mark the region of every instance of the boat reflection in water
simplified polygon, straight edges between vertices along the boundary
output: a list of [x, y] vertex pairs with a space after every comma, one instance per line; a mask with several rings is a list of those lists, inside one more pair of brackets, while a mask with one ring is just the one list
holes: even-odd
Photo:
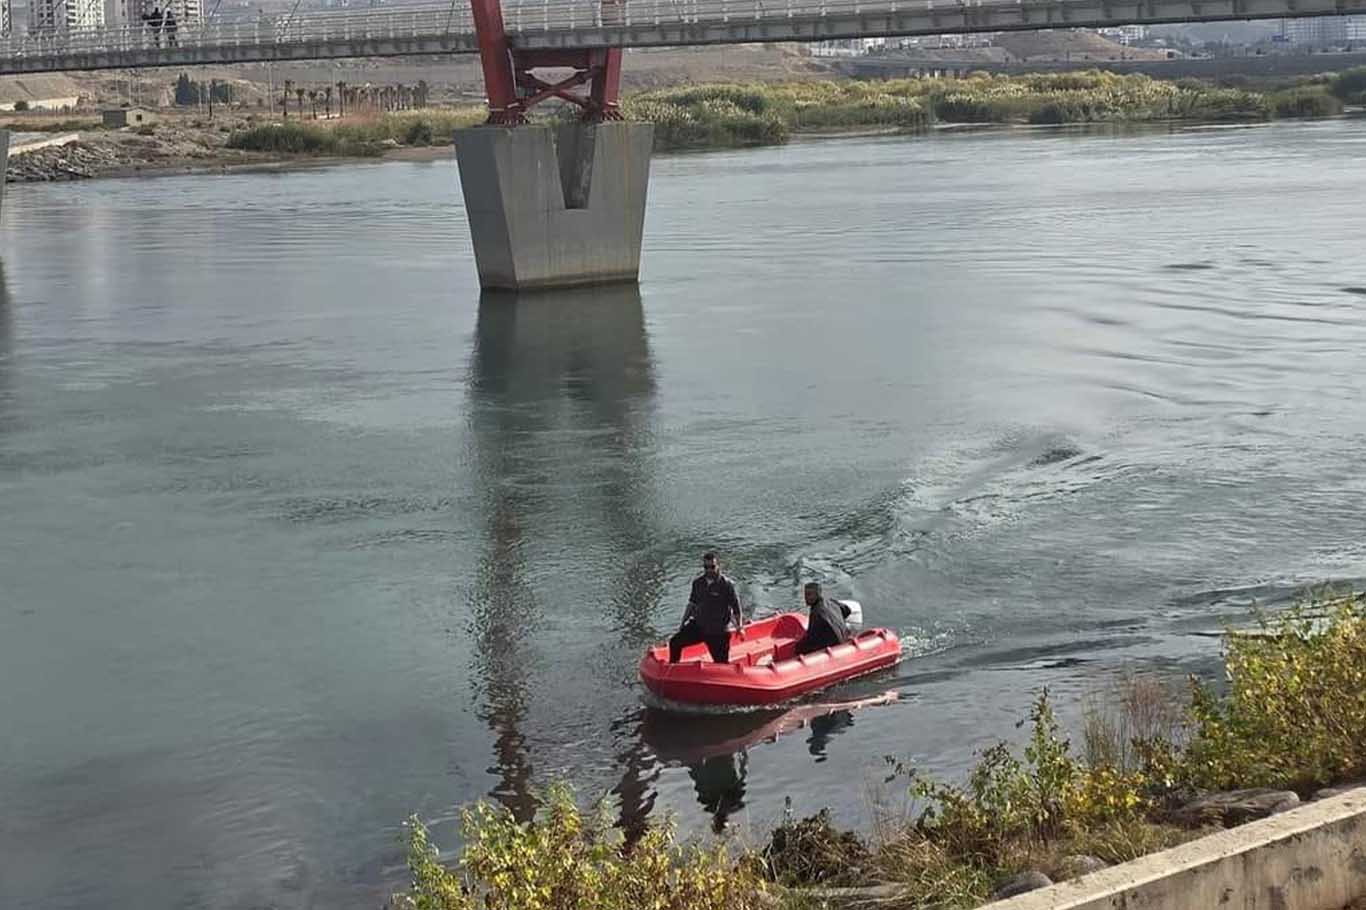
[[682, 715], [655, 707], [644, 709], [640, 724], [641, 739], [660, 763], [687, 767], [699, 801], [712, 818], [713, 829], [719, 832], [725, 828], [731, 815], [744, 807], [749, 749], [804, 729], [808, 732], [807, 749], [817, 762], [824, 761], [830, 739], [853, 726], [855, 710], [895, 702], [899, 693], [893, 690], [864, 698], [797, 705], [783, 710], [765, 710]]
[[[571, 619], [586, 625], [602, 621], [595, 611], [604, 606], [613, 633], [632, 653], [654, 634], [649, 618], [662, 593], [666, 573], [657, 553], [645, 545], [661, 536], [648, 522], [652, 483], [649, 471], [651, 405], [655, 386], [640, 293], [634, 284], [525, 294], [485, 292], [480, 297], [470, 377], [470, 416], [485, 542], [468, 606], [478, 711], [493, 736], [492, 796], [523, 820], [536, 811], [531, 786], [536, 770], [528, 732], [552, 738], [568, 733], [527, 729], [536, 707], [588, 693], [539, 689], [534, 678], [548, 612], [563, 622], [573, 603], [581, 605]], [[633, 813], [646, 818], [653, 804], [651, 767], [638, 738], [628, 738], [614, 757], [624, 774], [617, 793]], [[580, 566], [588, 549], [615, 554], [586, 572]], [[592, 596], [601, 591], [612, 592], [605, 600]]]

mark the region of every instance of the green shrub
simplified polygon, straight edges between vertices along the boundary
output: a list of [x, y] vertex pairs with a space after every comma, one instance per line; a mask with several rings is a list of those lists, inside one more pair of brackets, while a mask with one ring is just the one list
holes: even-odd
[[415, 120], [408, 126], [403, 139], [404, 144], [417, 147], [423, 147], [432, 145], [435, 137], [432, 123], [427, 120]]
[[336, 139], [330, 132], [320, 127], [288, 122], [277, 124], [267, 124], [253, 127], [231, 134], [226, 144], [228, 148], [251, 151], [294, 154], [326, 154], [335, 152]]
[[993, 890], [995, 875], [992, 871], [954, 857], [942, 846], [912, 831], [883, 844], [877, 851], [873, 863], [874, 877], [881, 881], [898, 884], [900, 892], [898, 901], [886, 905], [891, 908], [915, 908], [919, 910], [956, 910], [976, 907], [986, 902]]
[[30, 105], [28, 101], [22, 99], [15, 102], [13, 109], [16, 112], [26, 112], [30, 109]]
[[913, 777], [912, 795], [928, 804], [915, 824], [918, 833], [947, 849], [949, 854], [987, 867], [1001, 867], [1017, 842], [1057, 839], [1095, 825], [1140, 818], [1150, 805], [1141, 774], [1112, 768], [1087, 766], [1072, 755], [1069, 741], [1063, 738], [1046, 690], [1035, 703], [1030, 716], [1032, 732], [1021, 762], [1004, 742], [984, 751], [964, 786], [940, 783], [918, 776]]
[[470, 106], [448, 111], [412, 111], [386, 114], [372, 121], [329, 125], [312, 124], [293, 121], [253, 126], [230, 136], [227, 145], [231, 148], [279, 154], [362, 157], [383, 154], [383, 144], [388, 140], [411, 146], [427, 146], [448, 142], [458, 128], [483, 122], [487, 111], [481, 107]]
[[1227, 640], [1228, 694], [1220, 699], [1206, 686], [1196, 686], [1192, 709], [1195, 729], [1180, 768], [1191, 785], [1214, 788], [1268, 786], [1290, 787], [1305, 791], [1319, 785], [1366, 775], [1366, 612], [1357, 596], [1346, 595], [1316, 599], [1273, 620], [1262, 620], [1260, 634], [1231, 634]]
[[856, 884], [870, 858], [870, 853], [861, 840], [851, 832], [838, 830], [830, 823], [829, 809], [822, 809], [817, 814], [798, 820], [787, 818], [771, 833], [769, 842], [761, 854], [767, 875], [773, 880], [787, 886], [822, 884], [833, 885]]
[[408, 862], [412, 877], [412, 887], [397, 900], [414, 910], [601, 910], [753, 910], [764, 905], [765, 885], [753, 860], [732, 861], [724, 847], [679, 846], [671, 825], [652, 825], [629, 849], [604, 812], [582, 813], [568, 787], [555, 786], [546, 795], [534, 820], [519, 824], [506, 809], [481, 804], [462, 812], [463, 851], [455, 868], [443, 866], [423, 824], [413, 816], [408, 823]]
[[727, 85], [691, 86], [642, 93], [627, 99], [622, 108], [627, 119], [654, 121], [656, 149], [662, 150], [778, 144], [786, 141], [795, 129], [855, 128], [865, 126], [921, 127], [929, 123], [929, 113], [911, 79], [884, 83], [840, 82], [828, 81], [763, 85]]
[[737, 147], [779, 144], [787, 140], [789, 133], [787, 125], [774, 113], [758, 114], [740, 107], [726, 98], [685, 95], [677, 99], [666, 97], [640, 97], [627, 101], [626, 114], [630, 119], [654, 121], [655, 127], [655, 148], [662, 150], [722, 147]]
[[58, 133], [97, 130], [104, 129], [102, 120], [90, 118], [91, 119], [70, 119], [58, 121], [27, 123], [22, 126], [25, 131], [46, 132]]
[[1328, 91], [1325, 86], [1287, 89], [1268, 96], [1268, 102], [1274, 115], [1279, 118], [1305, 118], [1334, 116], [1343, 113], [1343, 102]]
[[376, 144], [342, 135], [338, 131], [319, 126], [293, 122], [260, 125], [236, 132], [229, 136], [226, 144], [229, 148], [275, 154], [318, 156], [374, 156], [382, 151]]
[[1349, 69], [1338, 74], [1331, 87], [1332, 93], [1342, 101], [1352, 104], [1366, 104], [1366, 66]]
[[1107, 689], [1090, 693], [1083, 700], [1083, 736], [1085, 761], [1091, 768], [1108, 768], [1124, 772], [1152, 771], [1168, 748], [1172, 749], [1188, 741], [1186, 718], [1189, 700], [1187, 686], [1178, 686], [1171, 680], [1153, 673], [1125, 672], [1111, 682]]
[[482, 123], [487, 118], [487, 108], [470, 105], [450, 110], [423, 110], [387, 113], [373, 120], [338, 124], [333, 128], [339, 137], [352, 142], [380, 143], [388, 139], [410, 147], [449, 143], [457, 129]]
[[1183, 91], [1172, 99], [1172, 114], [1177, 118], [1201, 121], [1265, 120], [1270, 116], [1270, 109], [1264, 96], [1237, 88], [1207, 88]]

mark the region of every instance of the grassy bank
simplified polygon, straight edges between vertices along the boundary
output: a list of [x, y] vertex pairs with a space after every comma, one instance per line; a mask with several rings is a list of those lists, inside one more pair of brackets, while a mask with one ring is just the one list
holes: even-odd
[[1194, 80], [1164, 81], [1141, 75], [1122, 75], [1101, 71], [1015, 76], [976, 74], [964, 79], [910, 79], [873, 82], [833, 81], [775, 84], [693, 86], [645, 92], [629, 98], [623, 107], [628, 118], [656, 122], [656, 149], [667, 150], [764, 145], [785, 142], [793, 133], [870, 128], [922, 128], [933, 122], [1051, 124], [1166, 121], [1256, 121], [1279, 117], [1328, 116], [1342, 112], [1344, 103], [1359, 103], [1366, 94], [1366, 68], [1313, 79], [1272, 94], [1214, 86]]
[[[763, 84], [726, 84], [687, 86], [638, 93], [624, 100], [623, 113], [628, 119], [655, 122], [657, 150], [728, 148], [782, 144], [798, 133], [883, 129], [918, 130], [935, 123], [1028, 124], [1176, 121], [1216, 122], [1265, 120], [1278, 117], [1314, 117], [1341, 114], [1344, 104], [1366, 103], [1366, 68], [1316, 78], [1273, 92], [1217, 87], [1191, 79], [1176, 82], [1098, 71], [1016, 76], [976, 74], [964, 79], [914, 79], [879, 81], [821, 81]], [[428, 110], [389, 114], [362, 120], [315, 121], [303, 120], [265, 123], [235, 132], [228, 140], [228, 148], [281, 155], [328, 156], [373, 156], [395, 146], [416, 147], [447, 144], [455, 129], [481, 123], [486, 113], [480, 105], [453, 110]]]
[[1046, 692], [1040, 695], [1026, 724], [1031, 734], [1021, 750], [1003, 742], [983, 752], [963, 782], [936, 781], [888, 757], [894, 776], [903, 780], [910, 810], [871, 841], [832, 827], [826, 815], [783, 820], [762, 848], [742, 850], [679, 842], [668, 823], [649, 828], [640, 840], [628, 846], [603, 812], [582, 813], [566, 788], [551, 789], [536, 820], [519, 825], [503, 810], [480, 804], [463, 812], [464, 849], [454, 867], [441, 864], [421, 822], [412, 818], [407, 829], [412, 886], [395, 904], [422, 910], [558, 910], [649, 906], [665, 910], [825, 906], [812, 887], [884, 885], [876, 903], [889, 910], [973, 907], [986, 901], [1001, 881], [1025, 870], [1042, 871], [1057, 880], [1088, 871], [1082, 862], [1118, 863], [1199, 836], [1209, 818], [1190, 815], [1191, 797], [1206, 791], [1248, 787], [1290, 788], [1305, 797], [1321, 786], [1366, 777], [1366, 602], [1354, 595], [1321, 595], [1250, 634], [1229, 634], [1225, 642], [1226, 682], [1218, 692], [1197, 680], [1184, 692], [1157, 678], [1129, 675], [1087, 701], [1080, 746], [1075, 748], [1060, 727]]
[[227, 147], [234, 149], [282, 155], [362, 157], [376, 156], [394, 146], [421, 147], [449, 144], [456, 129], [481, 123], [487, 114], [483, 106], [470, 106], [452, 110], [424, 110], [393, 113], [368, 118], [340, 119], [336, 121], [292, 120], [258, 124], [234, 133], [228, 138]]

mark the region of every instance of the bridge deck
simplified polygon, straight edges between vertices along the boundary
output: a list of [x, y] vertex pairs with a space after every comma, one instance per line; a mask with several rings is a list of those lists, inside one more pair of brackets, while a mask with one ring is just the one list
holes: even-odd
[[[528, 48], [645, 47], [840, 39], [1276, 18], [1366, 13], [1366, 0], [909, 0], [511, 0], [504, 4], [505, 23], [514, 46]], [[478, 49], [468, 6], [457, 0], [455, 6], [395, 8], [349, 12], [322, 12], [248, 22], [211, 22], [159, 35], [144, 27], [92, 30], [60, 35], [30, 35], [0, 39], [0, 74], [296, 60], [472, 53]]]

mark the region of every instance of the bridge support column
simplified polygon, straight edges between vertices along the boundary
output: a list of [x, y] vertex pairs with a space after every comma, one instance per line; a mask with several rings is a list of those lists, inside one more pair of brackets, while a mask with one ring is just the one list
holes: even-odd
[[637, 280], [653, 134], [653, 124], [610, 121], [508, 127], [488, 125], [459, 130], [454, 140], [481, 287], [488, 289], [525, 289]]

